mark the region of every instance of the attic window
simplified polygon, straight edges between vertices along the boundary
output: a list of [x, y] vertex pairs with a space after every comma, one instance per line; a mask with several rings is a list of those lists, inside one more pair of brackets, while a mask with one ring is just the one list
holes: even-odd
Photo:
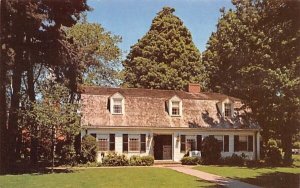
[[175, 116], [179, 116], [180, 115], [179, 111], [180, 109], [179, 105], [179, 101], [172, 101], [172, 115]]
[[124, 99], [113, 99], [113, 113], [116, 114], [122, 114], [122, 100]]
[[182, 103], [181, 99], [176, 96], [175, 96], [171, 98], [168, 103], [169, 103], [168, 106], [169, 104], [168, 108], [170, 116], [181, 116], [182, 114]]
[[119, 93], [117, 93], [113, 95], [110, 98], [110, 111], [112, 114], [116, 114], [116, 115], [120, 114], [124, 114], [124, 107], [125, 109], [124, 100], [125, 100], [123, 96]]
[[224, 106], [224, 116], [227, 117], [231, 117], [232, 115], [231, 110], [232, 112], [232, 108], [230, 103], [225, 103]]

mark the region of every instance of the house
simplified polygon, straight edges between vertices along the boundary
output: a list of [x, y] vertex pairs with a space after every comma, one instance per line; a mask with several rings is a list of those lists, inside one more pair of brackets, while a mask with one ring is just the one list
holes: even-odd
[[248, 109], [243, 109], [243, 105], [239, 99], [221, 94], [215, 93], [201, 92], [199, 84], [189, 84], [187, 91], [129, 88], [82, 87], [81, 97], [82, 129], [81, 136], [89, 134], [95, 137], [99, 145], [99, 153], [113, 151], [121, 154], [125, 154], [129, 157], [133, 155], [150, 155], [154, 156], [155, 160], [168, 160], [179, 161], [189, 151], [201, 151], [201, 144], [204, 137], [212, 135], [219, 141], [219, 145], [222, 151], [221, 154], [223, 157], [230, 156], [234, 153], [239, 154], [244, 153], [250, 159], [259, 159], [260, 147], [260, 141], [259, 126], [245, 115]]

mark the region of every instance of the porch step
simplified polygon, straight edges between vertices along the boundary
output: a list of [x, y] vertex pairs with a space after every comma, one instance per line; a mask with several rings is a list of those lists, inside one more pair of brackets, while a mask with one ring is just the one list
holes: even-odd
[[170, 166], [176, 165], [180, 165], [181, 163], [180, 162], [176, 162], [171, 160], [154, 160], [154, 165], [169, 165], [167, 166], [171, 165]]

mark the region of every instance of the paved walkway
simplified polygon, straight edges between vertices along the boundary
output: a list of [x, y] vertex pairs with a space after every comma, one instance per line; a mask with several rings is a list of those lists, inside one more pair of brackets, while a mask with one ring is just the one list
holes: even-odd
[[190, 175], [197, 177], [201, 179], [215, 183], [226, 187], [233, 188], [259, 188], [261, 187], [257, 186], [246, 183], [240, 181], [222, 177], [220, 176], [208, 173], [193, 169], [191, 167], [183, 166], [167, 166], [166, 164], [165, 168], [173, 169], [173, 170]]

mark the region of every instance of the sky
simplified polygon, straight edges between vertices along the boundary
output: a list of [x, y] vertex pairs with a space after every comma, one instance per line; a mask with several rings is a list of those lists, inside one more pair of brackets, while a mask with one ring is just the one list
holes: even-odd
[[130, 46], [134, 45], [139, 39], [143, 37], [150, 28], [152, 21], [158, 12], [165, 6], [176, 8], [174, 14], [180, 18], [192, 34], [193, 40], [198, 49], [202, 52], [205, 50], [207, 42], [212, 32], [216, 30], [216, 25], [221, 14], [219, 10], [223, 7], [227, 10], [233, 7], [230, 0], [88, 0], [88, 5], [93, 8], [93, 11], [89, 12], [87, 16], [89, 22], [98, 23], [102, 25], [106, 30], [122, 37], [122, 41], [119, 46], [123, 52], [123, 58], [127, 55], [130, 50]]

